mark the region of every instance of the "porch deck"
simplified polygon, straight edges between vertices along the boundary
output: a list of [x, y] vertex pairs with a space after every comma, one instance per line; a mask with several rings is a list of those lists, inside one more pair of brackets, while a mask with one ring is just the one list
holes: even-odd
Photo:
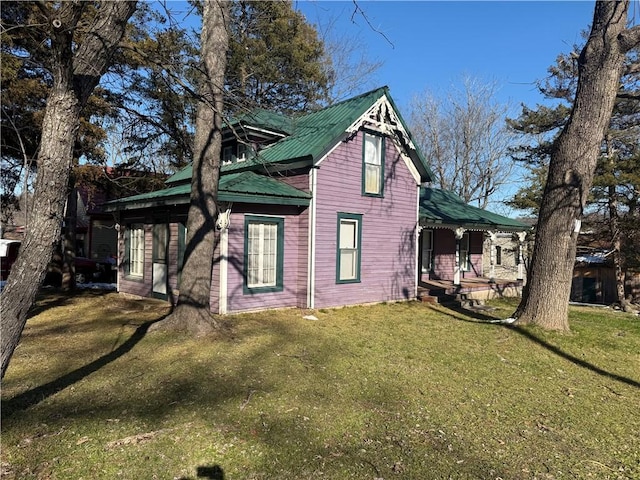
[[477, 277], [479, 278], [462, 279], [459, 285], [454, 285], [452, 280], [420, 280], [418, 288], [418, 298], [424, 301], [441, 301], [443, 297], [460, 297], [465, 299], [486, 300], [495, 298], [521, 296], [523, 282], [519, 280], [495, 279], [492, 283], [489, 278]]

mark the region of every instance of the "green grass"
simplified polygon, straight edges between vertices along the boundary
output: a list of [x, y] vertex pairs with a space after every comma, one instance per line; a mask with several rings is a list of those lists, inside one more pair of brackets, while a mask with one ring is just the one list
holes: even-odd
[[[2, 385], [2, 478], [31, 479], [356, 479], [636, 479], [640, 478], [640, 318], [608, 310], [571, 308], [571, 333], [563, 334], [491, 324], [467, 314], [416, 302], [316, 311], [317, 321], [302, 319], [309, 312], [286, 310], [225, 317], [218, 335], [198, 339], [158, 332], [146, 333], [146, 324], [168, 313], [165, 303], [90, 292], [72, 298], [48, 296], [41, 299], [35, 316], [31, 317]], [[516, 304], [500, 301], [488, 315], [508, 316]]]

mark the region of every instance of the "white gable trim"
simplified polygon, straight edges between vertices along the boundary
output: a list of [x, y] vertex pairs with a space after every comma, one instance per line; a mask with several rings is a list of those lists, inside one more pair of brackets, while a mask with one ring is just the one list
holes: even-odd
[[390, 137], [400, 134], [410, 149], [417, 150], [409, 135], [403, 126], [398, 115], [386, 95], [384, 95], [374, 103], [369, 109], [347, 128], [347, 133], [354, 133], [364, 127], [370, 129], [380, 132]]
[[[346, 135], [355, 135], [363, 128], [379, 132], [392, 141], [404, 162], [417, 184], [421, 184], [421, 177], [419, 172], [412, 160], [398, 141], [397, 137], [399, 133], [405, 142], [411, 149], [416, 150], [415, 146], [408, 133], [404, 128], [395, 110], [385, 95], [383, 95], [362, 115], [345, 130]], [[340, 141], [327, 151], [314, 165], [318, 166], [340, 146], [343, 141]]]

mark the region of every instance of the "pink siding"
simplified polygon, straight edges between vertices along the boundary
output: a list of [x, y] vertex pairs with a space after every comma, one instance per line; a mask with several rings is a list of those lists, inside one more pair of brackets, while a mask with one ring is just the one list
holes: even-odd
[[[433, 270], [429, 275], [430, 279], [447, 280], [451, 281], [454, 279], [455, 265], [455, 252], [456, 244], [454, 232], [448, 229], [434, 229], [433, 233], [434, 255], [434, 266]], [[463, 272], [462, 278], [473, 278], [482, 276], [482, 252], [483, 232], [476, 232], [470, 231], [469, 243], [471, 262], [471, 270]]]
[[[297, 284], [297, 307], [302, 308], [307, 308], [308, 268], [308, 239], [309, 217], [309, 209], [305, 208], [299, 215], [298, 222], [299, 233], [298, 240], [298, 264], [297, 269], [298, 273]], [[309, 185], [309, 174], [294, 175], [281, 177], [279, 180], [293, 187], [306, 192], [310, 192]]]
[[[320, 165], [318, 170], [315, 257], [315, 308], [411, 298], [415, 297], [416, 279], [416, 249], [417, 185], [390, 138], [386, 140], [384, 198], [362, 196], [362, 132], [340, 145]], [[337, 284], [336, 276], [337, 212], [362, 214], [361, 274], [359, 283]]]
[[[126, 219], [121, 222], [122, 228], [120, 232], [118, 244], [118, 256], [119, 266], [118, 270], [119, 282], [119, 291], [125, 293], [147, 297], [152, 295], [152, 236], [152, 226], [148, 221], [150, 220], [140, 217]], [[144, 223], [145, 237], [144, 266], [144, 273], [141, 279], [127, 276], [123, 270], [122, 260], [125, 252], [124, 229], [128, 223]]]
[[[227, 283], [228, 312], [232, 312], [287, 307], [298, 307], [300, 295], [305, 294], [306, 278], [301, 289], [300, 272], [301, 256], [306, 258], [306, 250], [301, 251], [301, 247], [306, 243], [300, 239], [308, 234], [300, 228], [300, 218], [297, 207], [285, 207], [252, 205], [250, 209], [246, 208], [234, 208], [231, 217], [231, 224], [229, 230], [228, 248], [229, 256]], [[244, 229], [245, 215], [266, 215], [284, 218], [284, 254], [283, 277], [283, 290], [278, 292], [254, 293], [244, 293]], [[219, 269], [217, 264], [215, 270]]]

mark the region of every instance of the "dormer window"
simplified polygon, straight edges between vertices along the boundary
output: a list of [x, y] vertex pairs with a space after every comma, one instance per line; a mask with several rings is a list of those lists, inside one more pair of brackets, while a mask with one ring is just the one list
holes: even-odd
[[234, 150], [233, 146], [225, 146], [223, 149], [222, 161], [222, 165], [226, 165], [232, 163], [233, 159], [233, 154]]
[[238, 143], [237, 148], [237, 161], [240, 162], [245, 161], [247, 158], [247, 145], [242, 143]]

